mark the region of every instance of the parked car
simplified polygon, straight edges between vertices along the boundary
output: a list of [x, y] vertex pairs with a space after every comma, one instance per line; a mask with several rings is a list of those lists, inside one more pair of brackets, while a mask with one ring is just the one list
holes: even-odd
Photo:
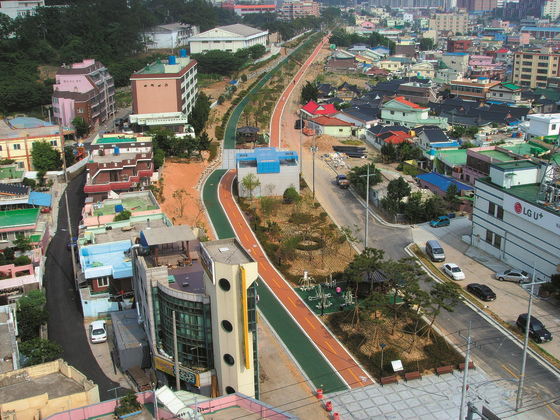
[[349, 182], [347, 176], [342, 174], [338, 174], [340, 175], [337, 175], [335, 181], [340, 188], [345, 189], [349, 188]]
[[299, 130], [305, 127], [305, 121], [301, 120], [302, 119], [298, 119], [295, 122], [295, 126], [293, 127], [297, 130]]
[[71, 250], [73, 247], [75, 251], [77, 248], [78, 239], [77, 237], [73, 237], [70, 241], [70, 239], [68, 240], [67, 249], [70, 250]]
[[431, 221], [430, 222], [430, 226], [433, 227], [438, 227], [449, 226], [450, 224], [450, 218], [447, 216], [440, 216], [438, 217], [437, 217]]
[[467, 286], [467, 291], [471, 293], [479, 298], [484, 301], [492, 301], [496, 299], [496, 295], [491, 288], [485, 285], [476, 283], [472, 283]]
[[443, 265], [443, 271], [448, 275], [454, 280], [461, 280], [465, 279], [465, 275], [461, 268], [455, 264], [453, 263], [447, 263]]
[[441, 262], [445, 261], [445, 254], [443, 249], [437, 240], [428, 240], [426, 243], [425, 250], [426, 254], [430, 257], [432, 261], [437, 262]]
[[531, 278], [529, 274], [523, 270], [517, 269], [510, 269], [503, 271], [496, 273], [496, 279], [500, 281], [507, 281], [516, 282], [520, 284], [529, 283], [531, 282]]
[[93, 321], [90, 325], [90, 339], [92, 343], [102, 343], [107, 341], [107, 330], [105, 321]]
[[[542, 343], [550, 341], [553, 339], [552, 335], [545, 327], [543, 323], [533, 316], [531, 316], [530, 322], [529, 333], [529, 337], [538, 343]], [[522, 332], [525, 333], [527, 322], [527, 313], [523, 314], [520, 314], [516, 322], [516, 326], [521, 329]]]

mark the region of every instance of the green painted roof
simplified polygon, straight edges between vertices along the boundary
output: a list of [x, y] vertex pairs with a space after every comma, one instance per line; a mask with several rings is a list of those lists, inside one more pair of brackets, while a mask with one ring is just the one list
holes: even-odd
[[516, 90], [520, 89], [520, 87], [512, 83], [504, 83], [501, 85], [507, 88], [512, 90]]
[[466, 164], [467, 158], [467, 152], [463, 148], [458, 150], [449, 150], [438, 152], [437, 154], [438, 159], [444, 160], [447, 164], [454, 165], [462, 165]]
[[[139, 140], [135, 137], [120, 138], [118, 137], [104, 137], [102, 138], [98, 138], [96, 142], [98, 144], [107, 144], [126, 143], [135, 142]], [[142, 140], [145, 141], [147, 140]]]
[[539, 154], [546, 153], [547, 151], [546, 149], [540, 146], [530, 142], [528, 143], [524, 143], [508, 146], [501, 145], [502, 149], [510, 150], [515, 153], [519, 155], [533, 155], [535, 149], [539, 149]]
[[545, 89], [539, 88], [538, 88], [533, 92], [536, 94], [540, 95], [544, 95], [547, 99], [555, 101], [559, 101], [560, 99], [560, 92], [558, 92], [550, 88]]
[[521, 160], [519, 161], [501, 162], [497, 163], [493, 163], [494, 166], [501, 168], [505, 170], [520, 169], [527, 169], [534, 168], [538, 166], [539, 165], [529, 160]]
[[31, 208], [27, 209], [11, 210], [0, 212], [0, 229], [4, 229], [18, 227], [32, 226], [36, 224], [40, 213], [40, 208]]
[[0, 167], [0, 179], [7, 179], [22, 178], [24, 173], [24, 170], [18, 170], [16, 169], [12, 166], [9, 166], [5, 167]]
[[497, 150], [484, 150], [478, 152], [483, 155], [502, 162], [514, 160], [514, 158], [510, 157], [507, 153]]

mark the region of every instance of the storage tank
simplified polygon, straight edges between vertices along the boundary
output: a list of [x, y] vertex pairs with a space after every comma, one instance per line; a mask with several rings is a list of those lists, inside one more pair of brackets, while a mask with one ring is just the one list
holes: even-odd
[[176, 63], [176, 58], [173, 54], [172, 56], [169, 56], [169, 65], [175, 65]]

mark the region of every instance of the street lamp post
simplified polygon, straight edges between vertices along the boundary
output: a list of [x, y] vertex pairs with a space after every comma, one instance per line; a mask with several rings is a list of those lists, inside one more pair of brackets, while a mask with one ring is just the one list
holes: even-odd
[[365, 235], [364, 248], [368, 247], [369, 225], [369, 204], [370, 176], [375, 174], [370, 174], [370, 165], [368, 162], [367, 171], [367, 175], [360, 176], [362, 177], [366, 176], [367, 180], [366, 195], [366, 204]]
[[380, 345], [382, 351], [381, 364], [381, 376], [383, 376], [384, 357], [384, 349], [386, 346], [386, 344], [382, 343]]
[[311, 148], [311, 149], [313, 156], [313, 177], [312, 182], [313, 188], [313, 198], [315, 198], [315, 153], [317, 152], [317, 148], [315, 144], [315, 134], [313, 134], [313, 145]]

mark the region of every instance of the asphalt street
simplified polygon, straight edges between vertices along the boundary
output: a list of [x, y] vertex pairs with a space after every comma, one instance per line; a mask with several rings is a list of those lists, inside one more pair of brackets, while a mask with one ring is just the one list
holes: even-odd
[[[46, 306], [50, 316], [48, 323], [48, 338], [61, 346], [63, 351], [62, 358], [85, 375], [90, 380], [99, 386], [99, 394], [102, 401], [115, 398], [115, 391], [109, 391], [120, 386], [118, 382], [110, 381], [99, 366], [89, 346], [82, 313], [79, 294], [75, 289], [72, 271], [71, 254], [67, 247], [69, 236], [67, 228], [67, 214], [64, 193], [60, 197], [58, 217], [58, 230], [47, 248], [44, 280], [46, 291], [47, 302]], [[85, 181], [85, 171], [69, 183], [67, 190], [72, 227], [75, 237], [85, 199], [83, 188]], [[126, 395], [126, 390], [118, 388], [117, 395]]]

